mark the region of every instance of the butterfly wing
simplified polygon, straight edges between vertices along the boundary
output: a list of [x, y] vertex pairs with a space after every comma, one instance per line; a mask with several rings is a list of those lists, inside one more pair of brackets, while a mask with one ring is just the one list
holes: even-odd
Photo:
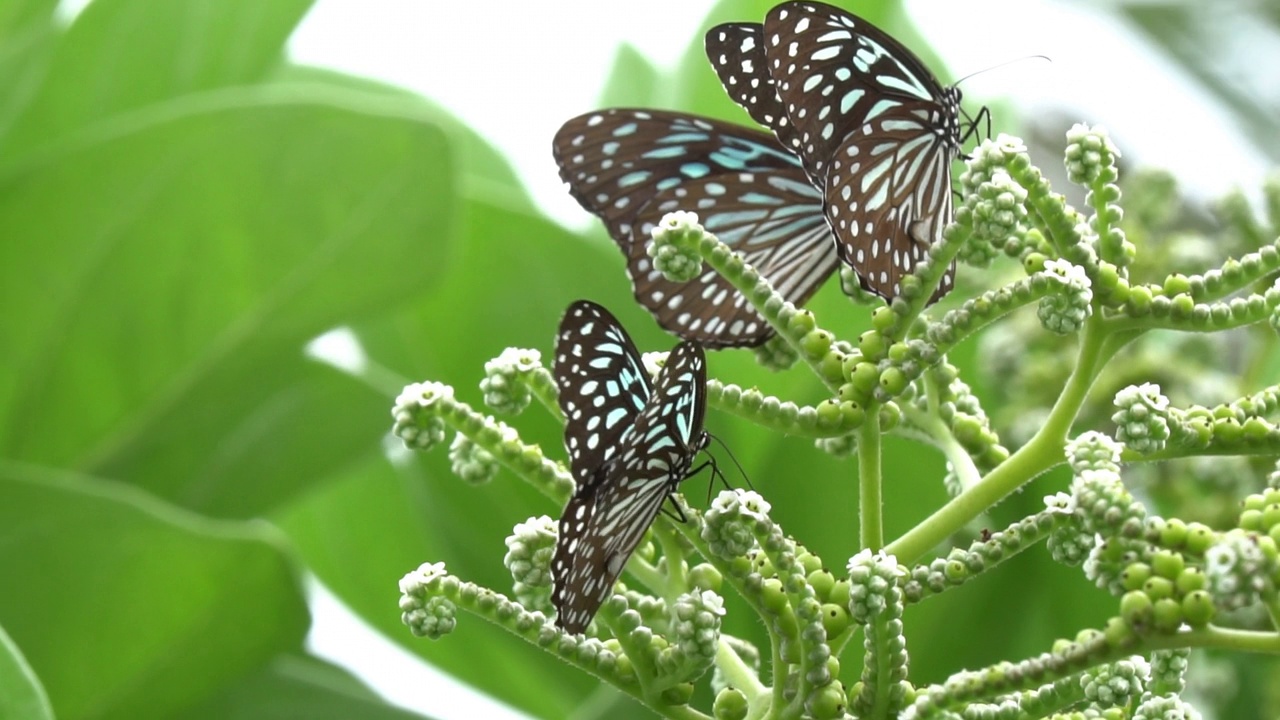
[[590, 301], [580, 300], [571, 304], [562, 319], [557, 336], [553, 374], [559, 391], [558, 403], [566, 419], [565, 443], [573, 476], [579, 488], [590, 485], [598, 470], [618, 451], [623, 434], [632, 427], [649, 400], [651, 385], [639, 353], [623, 328], [608, 310]]
[[944, 89], [932, 74], [910, 50], [872, 24], [844, 10], [818, 2], [787, 2], [770, 9], [763, 25], [768, 66], [785, 110], [800, 138], [799, 151], [812, 177], [825, 178], [824, 168], [850, 134], [894, 105], [939, 103]]
[[[681, 209], [698, 211], [705, 228], [735, 250], [773, 284], [774, 289], [796, 306], [802, 306], [834, 271], [838, 261], [831, 231], [821, 214], [821, 202], [802, 172], [783, 174], [742, 173], [700, 180], [657, 194], [644, 215], [658, 219], [668, 212]], [[636, 297], [651, 310], [663, 328], [683, 338], [695, 340], [708, 347], [759, 345], [772, 334], [772, 329], [737, 290], [711, 268], [704, 266], [701, 275], [686, 283], [672, 283], [653, 267], [650, 256], [636, 243], [629, 254], [628, 267]]]
[[[930, 245], [940, 239], [942, 230], [952, 219], [952, 203], [950, 166], [955, 154], [943, 139], [929, 131], [930, 120], [900, 109], [868, 122], [866, 127], [850, 135], [828, 168], [829, 178], [824, 207], [828, 221], [838, 238], [837, 249], [842, 261], [855, 269], [864, 288], [890, 301], [900, 293], [900, 280], [926, 258]], [[936, 301], [953, 288], [955, 263], [946, 271], [931, 301]]]
[[552, 562], [553, 589], [552, 600], [557, 610], [557, 625], [571, 633], [582, 633], [610, 593], [621, 572], [655, 518], [664, 500], [687, 475], [694, 457], [708, 442], [702, 427], [705, 404], [705, 355], [697, 343], [683, 342], [670, 353], [646, 407], [623, 439], [623, 449], [570, 499], [561, 518], [555, 553]]
[[783, 102], [768, 68], [768, 62], [764, 49], [763, 25], [757, 23], [726, 23], [712, 27], [705, 35], [704, 46], [706, 54], [728, 95], [758, 123], [772, 130], [780, 143], [794, 153], [799, 154], [800, 139], [789, 119]]
[[696, 279], [678, 284], [665, 279], [653, 267], [645, 249], [651, 231], [667, 212], [684, 209], [697, 212], [704, 226], [739, 253], [795, 305], [803, 304], [836, 268], [835, 244], [823, 219], [821, 196], [807, 179], [797, 159], [766, 133], [688, 114], [651, 110], [609, 109], [571, 119], [562, 127], [554, 142], [555, 155], [571, 193], [585, 209], [601, 218], [626, 257], [635, 296], [664, 329], [708, 347], [758, 346], [772, 335], [771, 329], [737, 290], [708, 268]]
[[[817, 2], [788, 2], [771, 9], [764, 22], [765, 51], [778, 92], [799, 139], [799, 151], [809, 175], [823, 179], [825, 213], [835, 234], [840, 258], [858, 272], [863, 287], [891, 301], [900, 291], [900, 278], [912, 270], [951, 219], [950, 165], [959, 152], [959, 91], [942, 85], [911, 51], [870, 23], [843, 10]], [[953, 283], [954, 265], [947, 271], [933, 300], [948, 292]]]

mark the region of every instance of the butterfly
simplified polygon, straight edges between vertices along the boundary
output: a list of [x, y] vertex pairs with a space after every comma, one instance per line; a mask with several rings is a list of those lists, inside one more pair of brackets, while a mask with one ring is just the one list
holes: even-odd
[[690, 473], [693, 458], [706, 447], [709, 437], [703, 428], [706, 398], [706, 364], [703, 349], [694, 341], [683, 341], [670, 352], [656, 380], [651, 383], [637, 349], [618, 321], [604, 308], [587, 300], [571, 303], [560, 325], [555, 347], [554, 376], [559, 392], [559, 404], [566, 419], [565, 442], [576, 487], [559, 520], [557, 540], [551, 566], [556, 625], [571, 633], [583, 632], [613, 588], [621, 572], [667, 498]]
[[784, 148], [768, 133], [686, 113], [668, 111], [613, 108], [581, 115], [566, 122], [554, 137], [553, 154], [572, 196], [588, 211], [602, 219], [611, 237], [624, 253], [635, 296], [665, 330], [709, 348], [759, 346], [773, 334], [773, 330], [736, 289], [708, 266], [690, 282], [671, 282], [654, 269], [646, 248], [650, 233], [666, 213], [677, 210], [696, 211], [703, 226], [754, 266], [786, 300], [802, 306], [838, 266], [834, 239], [823, 215], [821, 195], [809, 181], [798, 157]]
[[[856, 271], [864, 288], [890, 301], [899, 294], [901, 277], [912, 272], [952, 218], [950, 166], [963, 145], [959, 88], [941, 85], [915, 54], [882, 30], [849, 12], [820, 2], [783, 2], [768, 12], [763, 24], [733, 23], [713, 27], [706, 36], [706, 52], [727, 91], [754, 119], [770, 128], [783, 145], [796, 153], [812, 183], [822, 189], [823, 210], [836, 239], [839, 259]], [[954, 263], [946, 272], [932, 302], [953, 288]]]

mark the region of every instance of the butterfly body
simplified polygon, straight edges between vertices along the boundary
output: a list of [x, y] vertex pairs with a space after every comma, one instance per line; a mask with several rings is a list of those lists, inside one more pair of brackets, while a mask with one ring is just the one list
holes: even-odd
[[709, 439], [702, 427], [705, 405], [706, 370], [703, 350], [696, 342], [682, 342], [670, 354], [656, 381], [650, 382], [632, 341], [609, 312], [595, 303], [577, 301], [566, 312], [557, 339], [554, 372], [566, 421], [565, 442], [577, 488], [562, 514], [551, 569], [558, 626], [573, 634], [583, 632], [605, 599], [664, 502], [689, 473], [694, 458], [706, 445]]

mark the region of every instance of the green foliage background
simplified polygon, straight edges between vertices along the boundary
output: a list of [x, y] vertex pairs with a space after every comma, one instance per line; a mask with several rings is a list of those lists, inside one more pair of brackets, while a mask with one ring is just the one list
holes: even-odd
[[[377, 84], [287, 63], [282, 45], [311, 4], [310, 0], [95, 0], [69, 29], [53, 21], [53, 0], [12, 0], [0, 6], [0, 369], [0, 718], [124, 718], [411, 717], [379, 700], [345, 672], [309, 655], [302, 644], [310, 622], [301, 580], [312, 572], [375, 628], [449, 672], [538, 717], [644, 716], [642, 711], [532, 647], [466, 617], [444, 642], [415, 641], [398, 622], [396, 580], [424, 560], [443, 560], [463, 578], [506, 590], [502, 538], [523, 518], [560, 511], [508, 475], [475, 489], [450, 476], [444, 452], [392, 463], [384, 449], [391, 400], [406, 381], [440, 378], [477, 406], [482, 364], [510, 344], [547, 350], [561, 312], [573, 298], [592, 298], [615, 310], [645, 350], [673, 344], [631, 300], [620, 256], [600, 230], [577, 237], [539, 215], [505, 161], [466, 128], [421, 98]], [[938, 681], [957, 669], [1040, 653], [1055, 638], [1102, 622], [1115, 603], [1036, 551], [976, 583], [908, 611], [914, 681]], [[808, 441], [770, 436], [713, 411], [706, 424], [732, 447], [784, 527], [837, 568], [857, 549], [855, 466], [815, 451]], [[693, 38], [683, 63], [667, 76], [624, 49], [602, 104], [662, 105], [745, 121], [725, 98]], [[904, 442], [890, 442], [886, 456], [888, 534], [900, 534], [944, 501], [941, 458]], [[803, 372], [771, 376], [743, 352], [712, 357], [712, 374], [809, 404], [824, 398], [818, 383]], [[306, 357], [303, 346], [322, 332], [342, 325], [355, 331], [373, 364], [359, 380]], [[867, 312], [850, 306], [832, 283], [811, 305], [829, 328], [851, 338], [867, 327]], [[998, 509], [993, 527], [1031, 510], [1063, 479], [1055, 475]], [[560, 430], [532, 412], [517, 422], [524, 435], [557, 453]], [[762, 16], [768, 1], [722, 2], [708, 22]], [[894, 5], [858, 10], [915, 45]], [[750, 637], [760, 632], [742, 611], [729, 618], [728, 631]], [[971, 349], [954, 360], [973, 368]]]

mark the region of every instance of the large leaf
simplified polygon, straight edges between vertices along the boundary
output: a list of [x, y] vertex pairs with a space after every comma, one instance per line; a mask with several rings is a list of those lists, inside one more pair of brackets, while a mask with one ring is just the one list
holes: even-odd
[[278, 654], [301, 645], [308, 623], [304, 598], [291, 560], [268, 525], [208, 521], [164, 505], [126, 486], [56, 473], [7, 462], [0, 466], [0, 566], [5, 567], [5, 591], [0, 594], [0, 623], [8, 630], [44, 684], [60, 719], [169, 717]]
[[54, 716], [47, 696], [42, 685], [20, 650], [4, 630], [0, 626], [0, 720], [52, 720]]
[[74, 132], [133, 111], [144, 110], [164, 100], [255, 81], [278, 63], [284, 42], [313, 0], [189, 0], [157, 3], [144, 0], [96, 0], [87, 6], [58, 44], [41, 85], [7, 135], [0, 139], [0, 156], [9, 159]]
[[452, 217], [450, 166], [442, 133], [412, 118], [364, 113], [344, 92], [310, 87], [228, 92], [58, 155], [0, 179], [0, 219], [15, 240], [0, 248], [0, 295], [5, 306], [26, 308], [0, 327], [0, 343], [6, 347], [0, 391], [2, 455], [124, 478], [191, 507], [240, 517], [260, 512], [375, 440], [384, 414], [334, 372], [311, 367], [301, 354], [305, 340], [336, 325], [386, 309], [421, 291], [438, 272]]
[[59, 32], [54, 22], [54, 13], [59, 3], [55, 0], [13, 0], [0, 5], [0, 136], [12, 125], [39, 89], [57, 44]]
[[257, 672], [226, 688], [208, 702], [183, 714], [187, 720], [277, 720], [281, 718], [304, 718], [308, 720], [347, 720], [353, 718], [364, 720], [421, 720], [423, 716], [388, 704], [346, 671], [312, 656], [290, 654], [281, 656]]

